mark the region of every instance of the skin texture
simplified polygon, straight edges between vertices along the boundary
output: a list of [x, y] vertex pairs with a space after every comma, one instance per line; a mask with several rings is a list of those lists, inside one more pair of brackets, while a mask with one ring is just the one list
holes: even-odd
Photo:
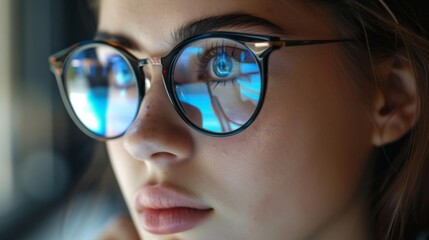
[[[373, 110], [364, 103], [341, 65], [345, 58], [342, 54], [341, 43], [300, 47], [283, 48], [270, 56], [267, 93], [263, 107], [258, 117], [250, 127], [240, 134], [225, 138], [208, 137], [194, 131], [177, 115], [166, 94], [158, 67], [146, 69], [150, 75], [151, 87], [144, 99], [137, 119], [123, 137], [107, 143], [112, 164], [139, 234], [144, 239], [271, 239], [275, 240], [294, 239], [370, 239], [365, 213], [366, 207], [362, 185], [371, 154], [375, 129], [371, 115]], [[310, 7], [297, 0], [286, 1], [234, 0], [201, 1], [183, 0], [179, 1], [103, 0], [101, 4], [99, 31], [123, 35], [134, 41], [138, 47], [129, 50], [139, 58], [165, 55], [174, 47], [166, 40], [174, 30], [184, 24], [204, 17], [235, 12], [245, 12], [267, 19], [291, 32], [290, 39], [333, 39], [340, 38], [333, 29], [333, 22], [326, 13], [315, 7]], [[140, 226], [134, 201], [136, 190], [146, 184], [165, 184], [191, 195], [213, 208], [213, 213], [206, 221], [187, 231], [170, 235], [154, 235], [144, 231]], [[247, 28], [234, 31], [273, 35], [256, 28]]]

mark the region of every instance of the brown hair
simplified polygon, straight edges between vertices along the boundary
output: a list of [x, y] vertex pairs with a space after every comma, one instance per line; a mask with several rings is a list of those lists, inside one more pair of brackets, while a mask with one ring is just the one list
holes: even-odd
[[[372, 83], [366, 82], [356, 83], [360, 90], [367, 89], [368, 84], [378, 88], [377, 78], [373, 73], [374, 64], [388, 57], [401, 56], [408, 60], [413, 69], [417, 88], [416, 95], [419, 118], [411, 131], [399, 141], [380, 148], [378, 152], [374, 175], [371, 180], [370, 211], [372, 218], [373, 229], [377, 235], [377, 239], [415, 239], [422, 230], [429, 227], [429, 145], [429, 118], [428, 93], [429, 75], [428, 71], [429, 63], [429, 43], [425, 29], [417, 14], [418, 7], [429, 10], [418, 1], [388, 1], [388, 6], [384, 1], [338, 0], [316, 0], [316, 4], [321, 4], [331, 13], [334, 18], [339, 34], [355, 40], [351, 43], [346, 45], [346, 52], [356, 72], [367, 76], [358, 80], [370, 79]], [[367, 64], [362, 64], [362, 59], [367, 59]]]

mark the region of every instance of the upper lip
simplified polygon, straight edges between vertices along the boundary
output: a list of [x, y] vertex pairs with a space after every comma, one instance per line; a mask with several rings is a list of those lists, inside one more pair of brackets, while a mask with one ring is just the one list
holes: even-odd
[[137, 209], [140, 211], [143, 211], [147, 209], [153, 209], [158, 210], [176, 208], [182, 207], [183, 208], [191, 208], [199, 210], [209, 210], [212, 208], [201, 201], [194, 198], [188, 195], [173, 188], [164, 185], [160, 185], [154, 186], [145, 185], [136, 192], [135, 200]]

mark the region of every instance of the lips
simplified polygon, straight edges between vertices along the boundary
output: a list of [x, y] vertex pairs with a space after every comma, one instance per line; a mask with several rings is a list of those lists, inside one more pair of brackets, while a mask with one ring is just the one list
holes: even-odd
[[185, 231], [192, 228], [201, 223], [209, 216], [213, 209], [201, 201], [187, 195], [172, 188], [161, 185], [155, 186], [145, 186], [138, 190], [136, 194], [136, 207], [139, 212], [140, 224], [145, 230], [154, 234], [170, 234]]

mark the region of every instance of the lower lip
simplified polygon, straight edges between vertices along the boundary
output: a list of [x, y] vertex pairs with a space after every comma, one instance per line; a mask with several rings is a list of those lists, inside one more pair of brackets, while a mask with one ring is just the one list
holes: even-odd
[[182, 208], [178, 208], [162, 209], [144, 209], [140, 214], [140, 222], [143, 228], [147, 231], [154, 234], [169, 234], [181, 232], [185, 231], [192, 228], [202, 222], [206, 218], [207, 218], [212, 209], [202, 210], [190, 208]]

